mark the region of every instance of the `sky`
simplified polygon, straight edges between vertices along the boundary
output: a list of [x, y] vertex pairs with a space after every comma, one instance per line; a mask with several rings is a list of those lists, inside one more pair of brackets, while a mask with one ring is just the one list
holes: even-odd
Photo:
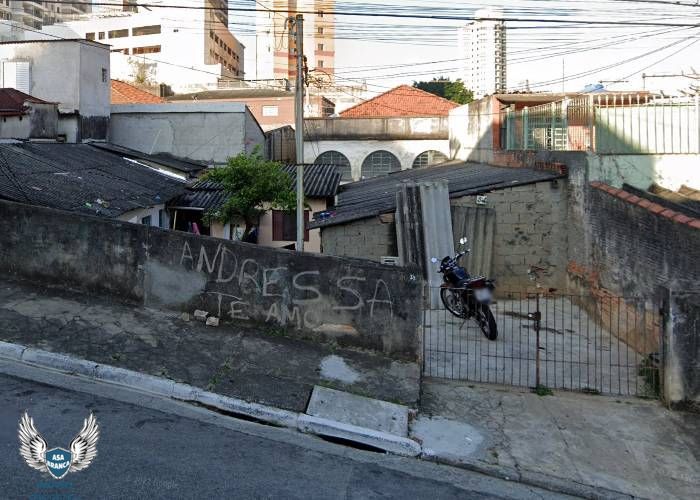
[[[662, 0], [571, 0], [565, 1], [533, 0], [491, 0], [480, 2], [456, 2], [447, 0], [343, 0], [335, 2], [335, 11], [378, 14], [425, 15], [470, 18], [479, 8], [490, 7], [501, 9], [507, 20], [508, 86], [510, 90], [523, 90], [527, 80], [532, 90], [574, 92], [601, 81], [611, 90], [637, 90], [642, 88], [642, 73], [652, 74], [700, 71], [700, 6], [665, 5]], [[341, 81], [348, 83], [366, 81], [371, 93], [379, 93], [399, 84], [442, 76], [459, 78], [457, 29], [469, 21], [463, 20], [389, 18], [362, 16], [336, 16], [336, 73]], [[246, 46], [246, 78], [254, 78], [254, 13], [231, 12], [231, 29]], [[646, 88], [673, 92], [699, 81], [678, 77], [646, 80]], [[229, 0], [230, 7], [251, 7], [256, 5], [254, 0]], [[601, 23], [610, 21], [625, 23], [649, 23], [643, 26], [613, 26]], [[662, 24], [696, 24], [696, 26], [658, 26]], [[691, 4], [696, 0], [679, 0]], [[527, 19], [537, 19], [531, 22], [521, 22]], [[567, 23], [544, 22], [556, 20]]]

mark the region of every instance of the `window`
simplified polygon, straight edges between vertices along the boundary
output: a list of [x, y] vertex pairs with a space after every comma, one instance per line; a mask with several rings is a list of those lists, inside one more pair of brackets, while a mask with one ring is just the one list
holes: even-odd
[[142, 218], [141, 220], [141, 224], [144, 225], [151, 226], [152, 222], [152, 216], [150, 215], [147, 216]]
[[136, 27], [132, 29], [132, 36], [139, 36], [157, 34], [161, 33], [161, 25], [152, 25], [146, 26]]
[[341, 181], [352, 181], [352, 171], [350, 162], [346, 156], [337, 151], [327, 151], [318, 156], [313, 164], [322, 165], [332, 165], [336, 166], [336, 170], [341, 173]]
[[108, 80], [108, 72], [106, 68], [102, 68], [101, 71], [101, 78], [103, 83], [106, 83]]
[[398, 159], [391, 152], [380, 150], [372, 153], [365, 159], [362, 165], [362, 178], [368, 178], [386, 175], [392, 172], [401, 170], [401, 165]]
[[323, 51], [324, 49], [324, 44], [320, 43], [318, 45], [318, 49], [319, 51]]
[[98, 37], [101, 40], [105, 39], [105, 32], [99, 32]]
[[167, 229], [165, 214], [165, 210], [161, 209], [160, 208], [158, 215], [159, 218], [159, 222], [158, 227], [162, 228]]
[[121, 38], [128, 37], [129, 35], [129, 30], [127, 29], [121, 29], [119, 30], [112, 30], [108, 32], [108, 36], [110, 39], [113, 38]]
[[157, 46], [137, 47], [133, 48], [132, 53], [133, 54], [135, 55], [140, 54], [146, 54], [157, 53], [161, 52], [161, 46], [159, 45], [155, 45]]
[[95, 33], [93, 32], [91, 33], [86, 33], [85, 37], [86, 37], [87, 40], [95, 40]]
[[447, 156], [440, 152], [433, 150], [429, 150], [431, 151], [426, 151], [417, 156], [413, 163], [412, 168], [421, 168], [428, 167], [442, 163], [448, 160]]
[[322, 34], [324, 33], [324, 29], [323, 27], [319, 27], [317, 31], [319, 33], [317, 34]]
[[319, 68], [323, 68], [324, 66], [324, 62], [323, 60], [319, 60], [318, 62], [318, 66]]
[[265, 117], [275, 117], [279, 115], [279, 110], [278, 106], [270, 105], [266, 106], [262, 106], [262, 115]]
[[[296, 231], [297, 227], [296, 222], [296, 212], [288, 212], [276, 210], [272, 210], [273, 220], [273, 241], [296, 241]], [[305, 225], [308, 225], [309, 217], [309, 210], [304, 210], [304, 217]], [[309, 241], [309, 232], [307, 228], [304, 237], [304, 241]]]

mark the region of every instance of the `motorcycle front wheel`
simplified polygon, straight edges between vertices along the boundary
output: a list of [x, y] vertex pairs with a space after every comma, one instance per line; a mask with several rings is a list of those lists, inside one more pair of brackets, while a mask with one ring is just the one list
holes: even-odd
[[468, 317], [467, 309], [462, 299], [463, 290], [457, 290], [447, 287], [440, 288], [440, 295], [442, 303], [449, 312], [456, 317], [464, 319]]
[[497, 340], [498, 334], [497, 325], [493, 314], [487, 305], [478, 305], [475, 318], [482, 332], [488, 340], [493, 341]]

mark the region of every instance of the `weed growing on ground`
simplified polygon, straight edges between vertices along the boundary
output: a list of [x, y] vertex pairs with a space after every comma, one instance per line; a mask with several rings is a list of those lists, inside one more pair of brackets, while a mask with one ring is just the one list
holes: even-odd
[[553, 396], [553, 391], [549, 388], [543, 385], [539, 385], [534, 388], [533, 392], [539, 396]]

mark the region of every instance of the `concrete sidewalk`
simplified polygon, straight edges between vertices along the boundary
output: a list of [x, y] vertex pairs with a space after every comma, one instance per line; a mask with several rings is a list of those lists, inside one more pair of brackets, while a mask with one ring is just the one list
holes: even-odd
[[[700, 415], [666, 410], [656, 401], [596, 396], [558, 391], [554, 396], [540, 396], [519, 388], [468, 384], [464, 382], [427, 379], [423, 381], [420, 420], [432, 417], [444, 426], [450, 426], [451, 442], [436, 440], [437, 456], [478, 469], [489, 469], [516, 477], [524, 475], [563, 480], [571, 484], [590, 485], [644, 498], [695, 499], [700, 491]], [[424, 449], [432, 444], [424, 440]], [[413, 435], [423, 430], [414, 428]]]
[[374, 353], [284, 337], [274, 326], [253, 328], [246, 325], [208, 327], [197, 321], [184, 321], [175, 313], [140, 308], [99, 297], [52, 289], [39, 289], [23, 283], [3, 280], [0, 284], [0, 340], [165, 378], [227, 396], [297, 412], [304, 412], [315, 385], [331, 387], [361, 395], [415, 407], [418, 401], [420, 369], [416, 363], [402, 362]]

